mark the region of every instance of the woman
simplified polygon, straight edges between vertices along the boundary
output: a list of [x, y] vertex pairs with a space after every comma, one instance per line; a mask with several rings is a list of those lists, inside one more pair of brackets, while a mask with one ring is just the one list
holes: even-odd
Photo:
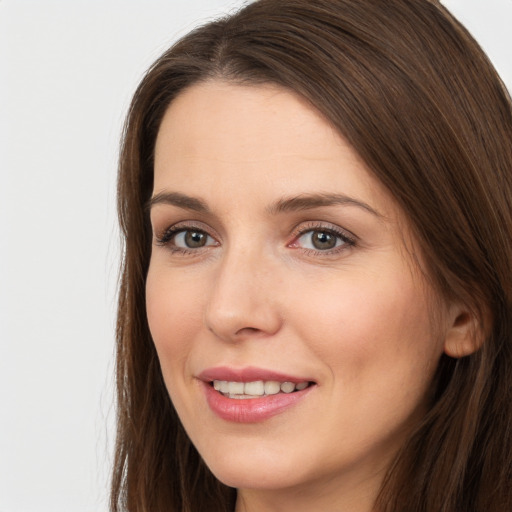
[[128, 116], [120, 165], [119, 213], [126, 244], [118, 318], [118, 438], [112, 496], [113, 511], [278, 511], [428, 512], [509, 511], [512, 506], [512, 433], [511, 250], [512, 108], [505, 88], [478, 45], [439, 3], [422, 0], [259, 0], [230, 17], [207, 24], [186, 36], [153, 65], [137, 90]]

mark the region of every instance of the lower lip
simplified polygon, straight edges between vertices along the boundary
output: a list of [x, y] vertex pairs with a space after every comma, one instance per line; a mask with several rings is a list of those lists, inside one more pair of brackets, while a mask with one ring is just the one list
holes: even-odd
[[260, 422], [279, 414], [294, 406], [306, 396], [315, 386], [311, 385], [303, 390], [290, 393], [280, 393], [259, 398], [247, 399], [234, 399], [226, 397], [214, 389], [210, 383], [204, 383], [204, 386], [207, 402], [211, 410], [219, 417], [224, 420], [237, 423], [255, 423]]

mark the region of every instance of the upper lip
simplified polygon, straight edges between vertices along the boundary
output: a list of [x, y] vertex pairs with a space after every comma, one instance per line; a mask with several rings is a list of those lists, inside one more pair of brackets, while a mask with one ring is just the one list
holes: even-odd
[[307, 377], [295, 376], [272, 370], [255, 367], [250, 367], [236, 368], [224, 366], [206, 368], [198, 376], [199, 379], [206, 382], [210, 382], [215, 380], [224, 381], [243, 382], [266, 381], [289, 382], [295, 383], [308, 382], [313, 380]]

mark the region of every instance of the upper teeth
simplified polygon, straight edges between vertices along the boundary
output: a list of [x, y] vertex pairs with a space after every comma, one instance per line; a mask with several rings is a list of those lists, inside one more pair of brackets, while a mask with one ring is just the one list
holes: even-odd
[[273, 395], [279, 393], [279, 392], [290, 393], [296, 390], [304, 390], [308, 385], [308, 381], [297, 383], [288, 382], [268, 381], [238, 382], [232, 381], [224, 381], [214, 380], [213, 385], [214, 389], [224, 394], [228, 394], [230, 398], [253, 397], [257, 397], [267, 395]]

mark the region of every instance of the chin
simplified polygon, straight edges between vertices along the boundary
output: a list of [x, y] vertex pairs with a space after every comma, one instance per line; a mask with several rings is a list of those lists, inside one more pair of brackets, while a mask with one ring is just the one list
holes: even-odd
[[298, 473], [297, 469], [303, 466], [299, 461], [286, 460], [282, 457], [276, 457], [275, 453], [266, 454], [262, 452], [254, 453], [242, 453], [220, 456], [214, 456], [210, 459], [214, 462], [210, 464], [208, 458], [204, 459], [209, 468], [217, 479], [227, 486], [242, 489], [260, 489], [275, 490], [293, 487], [303, 482], [305, 478], [302, 473]]
[[253, 466], [249, 468], [245, 468], [240, 471], [234, 468], [215, 468], [212, 472], [217, 479], [227, 486], [239, 489], [245, 489], [276, 490], [288, 488], [301, 484], [301, 480], [296, 478], [292, 478], [288, 475], [282, 479], [275, 471], [275, 467], [271, 466], [259, 470]]

